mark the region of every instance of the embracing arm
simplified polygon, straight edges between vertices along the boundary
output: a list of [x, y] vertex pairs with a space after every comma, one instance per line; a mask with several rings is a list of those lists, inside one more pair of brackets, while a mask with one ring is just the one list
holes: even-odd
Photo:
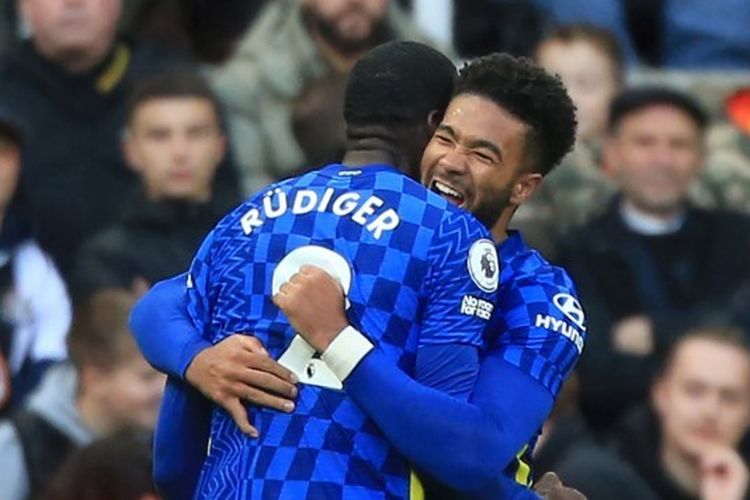
[[186, 310], [185, 293], [186, 274], [181, 274], [172, 278], [159, 282], [138, 301], [131, 314], [130, 321], [130, 328], [140, 349], [147, 361], [160, 371], [183, 380], [188, 367], [198, 353], [213, 345], [205, 339], [192, 323]]
[[[363, 359], [346, 380], [345, 389], [374, 420], [390, 441], [416, 466], [441, 482], [461, 491], [481, 491], [489, 488], [496, 491], [498, 481], [505, 477], [502, 471], [541, 426], [552, 407], [552, 396], [541, 384], [517, 368], [492, 355], [488, 356], [482, 363], [473, 398], [468, 403], [413, 380], [401, 371], [378, 350], [373, 350]], [[418, 355], [418, 364], [427, 363], [436, 355], [433, 347]], [[463, 350], [461, 346], [442, 346], [439, 348]]]
[[[466, 368], [477, 364], [476, 348], [468, 345], [427, 345], [418, 350], [415, 371], [418, 380], [411, 379], [360, 333], [349, 327], [343, 311], [343, 295], [339, 286], [325, 271], [304, 265], [282, 288], [273, 300], [286, 313], [296, 330], [317, 350], [323, 353], [322, 358], [344, 383], [344, 388], [377, 424], [392, 444], [415, 466], [443, 484], [464, 492], [497, 491], [502, 482], [513, 483], [502, 471], [540, 427], [552, 406], [552, 395], [542, 384], [497, 356], [489, 355], [483, 360], [475, 386], [475, 371]], [[467, 385], [475, 390], [473, 400], [468, 403], [456, 396], [466, 392]]]

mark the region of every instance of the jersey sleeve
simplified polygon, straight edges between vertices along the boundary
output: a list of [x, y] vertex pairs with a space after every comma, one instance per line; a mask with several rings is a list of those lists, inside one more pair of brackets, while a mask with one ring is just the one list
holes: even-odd
[[461, 344], [482, 345], [482, 335], [493, 312], [499, 279], [499, 262], [495, 246], [486, 229], [477, 221], [466, 213], [453, 212], [447, 214], [435, 233], [427, 257], [429, 267], [421, 290], [424, 303], [421, 318], [420, 345]]
[[186, 298], [186, 307], [188, 315], [198, 331], [206, 338], [210, 338], [209, 332], [211, 308], [210, 291], [210, 268], [211, 256], [214, 250], [216, 229], [206, 237], [192, 261], [185, 280]]
[[496, 314], [498, 324], [491, 327], [499, 333], [488, 345], [489, 353], [517, 367], [541, 383], [555, 398], [562, 384], [574, 367], [582, 351], [586, 336], [586, 326], [585, 315], [572, 282], [566, 276], [558, 276], [551, 280], [542, 280], [529, 276], [517, 279], [507, 289], [500, 292], [498, 306], [503, 309]]

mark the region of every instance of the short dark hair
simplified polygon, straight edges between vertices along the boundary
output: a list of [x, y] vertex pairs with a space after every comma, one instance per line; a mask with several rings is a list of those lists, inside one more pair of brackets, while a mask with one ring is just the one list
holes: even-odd
[[709, 120], [707, 113], [702, 108], [697, 101], [687, 94], [667, 87], [639, 87], [626, 90], [616, 97], [611, 104], [608, 127], [610, 132], [615, 131], [621, 122], [626, 116], [649, 107], [660, 105], [667, 105], [679, 109], [690, 117], [701, 132], [705, 130]]
[[131, 124], [134, 115], [140, 105], [147, 101], [166, 98], [198, 98], [210, 101], [220, 123], [221, 106], [216, 96], [204, 78], [192, 70], [178, 69], [165, 72], [145, 77], [137, 81], [128, 101], [127, 112], [127, 123]]
[[471, 60], [460, 70], [454, 96], [465, 94], [477, 95], [489, 99], [527, 125], [530, 129], [525, 141], [524, 162], [531, 170], [545, 175], [551, 171], [574, 146], [577, 122], [575, 114], [576, 108], [559, 78], [548, 73], [530, 59], [523, 57], [517, 58], [507, 54], [496, 53]]
[[561, 25], [554, 28], [545, 36], [537, 46], [537, 50], [546, 43], [556, 41], [567, 44], [580, 41], [588, 43], [600, 51], [612, 64], [615, 70], [615, 79], [621, 83], [624, 79], [624, 57], [617, 38], [608, 30], [604, 28], [592, 25], [580, 23], [582, 24], [573, 24]]
[[430, 112], [436, 110], [443, 112], [450, 101], [456, 77], [456, 68], [449, 58], [437, 50], [423, 44], [411, 41], [394, 41], [379, 46], [369, 51], [356, 62], [349, 76], [344, 101], [344, 117], [348, 126], [389, 125], [399, 123], [410, 124], [425, 123]]
[[86, 446], [75, 451], [67, 457], [55, 474], [44, 497], [50, 500], [96, 500], [105, 498], [111, 500], [135, 500], [147, 494], [156, 495], [157, 491], [153, 482], [151, 471], [153, 466], [149, 436], [142, 431], [127, 429], [113, 435], [99, 439]]
[[138, 352], [128, 325], [130, 312], [136, 301], [135, 296], [127, 290], [115, 289], [103, 289], [94, 293], [88, 300], [77, 306], [74, 312], [73, 323], [68, 339], [68, 347], [70, 359], [79, 371], [85, 366], [95, 366], [103, 370], [115, 368], [121, 361]]

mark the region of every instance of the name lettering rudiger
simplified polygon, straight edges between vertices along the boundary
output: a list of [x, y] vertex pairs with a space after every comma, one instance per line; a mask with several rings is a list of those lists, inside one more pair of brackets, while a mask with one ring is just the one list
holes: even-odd
[[304, 215], [314, 211], [321, 212], [328, 211], [340, 217], [350, 216], [351, 220], [365, 227], [367, 231], [371, 232], [375, 239], [379, 239], [385, 231], [393, 230], [399, 225], [400, 219], [396, 211], [391, 208], [383, 209], [384, 201], [376, 196], [372, 195], [363, 199], [360, 193], [349, 191], [337, 194], [334, 189], [329, 187], [322, 193], [307, 189], [297, 191], [291, 199], [284, 191], [279, 188], [269, 192], [263, 197], [260, 208], [249, 209], [241, 218], [240, 223], [245, 236], [252, 234], [253, 230], [263, 225], [266, 220], [277, 218], [291, 211], [292, 215]]

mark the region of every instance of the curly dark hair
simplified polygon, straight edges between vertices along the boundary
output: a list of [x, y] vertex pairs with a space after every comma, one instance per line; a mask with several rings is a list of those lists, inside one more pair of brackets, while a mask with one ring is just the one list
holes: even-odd
[[527, 125], [530, 129], [525, 141], [524, 163], [530, 170], [545, 175], [551, 171], [574, 146], [577, 122], [575, 115], [577, 110], [560, 79], [548, 73], [531, 60], [523, 57], [517, 58], [507, 54], [496, 53], [475, 59], [467, 63], [460, 71], [458, 81], [453, 95], [471, 94], [489, 99]]

